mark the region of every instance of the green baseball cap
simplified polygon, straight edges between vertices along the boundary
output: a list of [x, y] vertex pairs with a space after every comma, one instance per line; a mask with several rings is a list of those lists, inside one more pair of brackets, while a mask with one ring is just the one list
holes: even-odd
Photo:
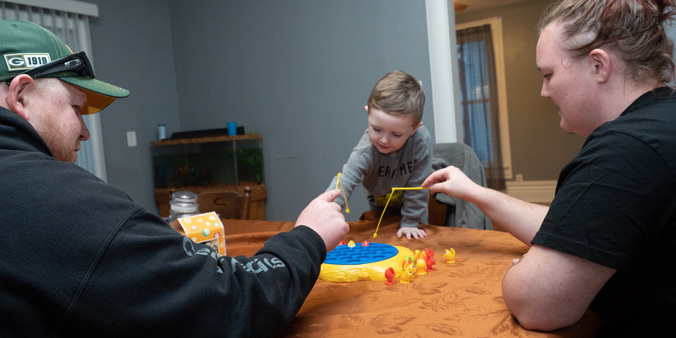
[[25, 73], [35, 78], [42, 77], [50, 77], [57, 78], [81, 89], [87, 94], [88, 102], [84, 115], [95, 113], [105, 108], [117, 98], [126, 97], [130, 94], [128, 90], [107, 83], [94, 78], [93, 70], [84, 52], [75, 53], [58, 37], [48, 30], [34, 23], [26, 21], [20, 21], [0, 20], [0, 73], [0, 81], [9, 82], [16, 76]]

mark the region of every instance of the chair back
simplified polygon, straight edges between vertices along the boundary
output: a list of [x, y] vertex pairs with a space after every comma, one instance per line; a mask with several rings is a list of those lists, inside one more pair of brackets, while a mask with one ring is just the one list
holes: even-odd
[[209, 191], [198, 193], [198, 200], [200, 212], [208, 212], [215, 211], [222, 219], [240, 219], [244, 220], [248, 218], [250, 204], [251, 188], [247, 186], [243, 189], [243, 193], [236, 191]]
[[[446, 214], [439, 217], [434, 217], [436, 222], [439, 219], [444, 219], [443, 224], [436, 224], [446, 226], [493, 230], [492, 221], [475, 205], [438, 192], [434, 197], [430, 199], [430, 215], [434, 209]], [[432, 169], [437, 170], [452, 165], [464, 172], [472, 181], [484, 187], [487, 186], [486, 176], [485, 171], [481, 162], [472, 148], [464, 143], [441, 143], [433, 145], [432, 164]], [[446, 205], [445, 208], [439, 208], [439, 205], [433, 205], [435, 201]]]

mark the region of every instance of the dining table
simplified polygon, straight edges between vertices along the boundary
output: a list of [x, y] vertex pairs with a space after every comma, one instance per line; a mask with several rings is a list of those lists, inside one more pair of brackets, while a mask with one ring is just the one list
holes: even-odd
[[[592, 337], [600, 324], [599, 318], [589, 310], [575, 325], [548, 332], [528, 330], [521, 326], [509, 310], [502, 296], [502, 278], [515, 261], [528, 251], [528, 246], [505, 231], [471, 229], [429, 225], [421, 225], [427, 236], [420, 239], [397, 238], [401, 216], [384, 218], [378, 227], [379, 219], [361, 219], [356, 222], [348, 222], [350, 229], [344, 241], [380, 243], [421, 251], [431, 250], [434, 254], [433, 271], [415, 277], [408, 283], [401, 283], [399, 279], [388, 285], [385, 281], [361, 280], [350, 282], [332, 282], [318, 279], [296, 316], [281, 332], [280, 337], [573, 337], [577, 338]], [[295, 222], [223, 219], [227, 256], [252, 256], [261, 248], [266, 240], [278, 233], [293, 228]], [[455, 251], [454, 263], [447, 263], [443, 255], [449, 248]]]

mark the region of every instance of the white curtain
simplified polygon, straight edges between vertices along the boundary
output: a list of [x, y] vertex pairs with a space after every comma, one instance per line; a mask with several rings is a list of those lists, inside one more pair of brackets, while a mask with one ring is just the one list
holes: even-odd
[[[51, 31], [65, 42], [74, 51], [85, 51], [93, 65], [93, 56], [89, 31], [89, 16], [97, 15], [97, 9], [90, 4], [80, 3], [73, 1], [51, 1], [42, 3], [35, 0], [21, 0], [17, 1], [0, 1], [0, 19], [11, 20], [22, 20], [34, 22]], [[77, 164], [105, 181], [107, 180], [99, 114], [83, 116], [91, 135], [90, 141], [82, 143], [82, 147], [78, 154]], [[77, 12], [73, 9], [84, 9]]]

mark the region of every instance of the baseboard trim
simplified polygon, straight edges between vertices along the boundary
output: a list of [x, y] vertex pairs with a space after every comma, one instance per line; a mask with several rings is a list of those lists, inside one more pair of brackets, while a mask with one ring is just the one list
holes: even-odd
[[511, 181], [506, 181], [506, 193], [511, 196], [528, 202], [537, 203], [549, 203], [553, 200], [557, 181], [555, 180], [541, 180], [539, 181], [523, 181], [519, 182]]

